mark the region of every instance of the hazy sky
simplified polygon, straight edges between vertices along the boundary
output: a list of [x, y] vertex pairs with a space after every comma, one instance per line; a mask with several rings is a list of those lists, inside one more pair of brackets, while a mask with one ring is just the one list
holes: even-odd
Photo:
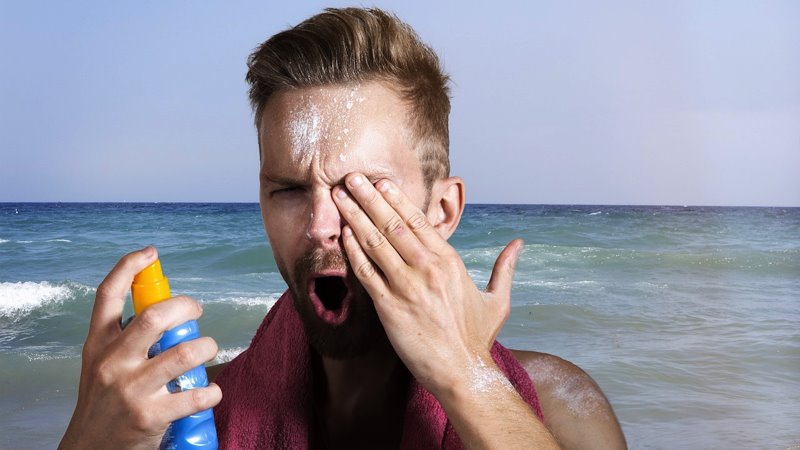
[[[452, 172], [465, 178], [469, 203], [674, 204], [800, 206], [800, 1], [548, 1], [436, 2], [427, 0], [374, 3], [399, 14], [438, 52], [454, 81], [451, 123]], [[327, 6], [341, 6], [353, 3], [305, 1], [217, 2], [0, 2], [0, 201], [257, 201], [257, 145], [243, 79], [247, 54], [260, 42]]]

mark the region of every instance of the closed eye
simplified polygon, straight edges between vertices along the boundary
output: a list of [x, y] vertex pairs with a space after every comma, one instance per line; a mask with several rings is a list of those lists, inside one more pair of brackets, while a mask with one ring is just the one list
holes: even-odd
[[300, 192], [304, 190], [304, 188], [300, 186], [286, 186], [288, 187], [284, 187], [272, 190], [270, 193], [272, 195], [282, 194], [286, 194]]

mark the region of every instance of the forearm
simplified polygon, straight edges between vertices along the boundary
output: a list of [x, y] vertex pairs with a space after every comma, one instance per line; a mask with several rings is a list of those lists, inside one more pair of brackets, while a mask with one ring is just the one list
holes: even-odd
[[556, 449], [560, 448], [553, 436], [516, 391], [499, 368], [492, 362], [487, 364], [479, 360], [466, 370], [467, 376], [462, 377], [446, 388], [441, 390], [435, 394], [442, 405], [450, 421], [467, 449], [513, 449], [517, 448]]

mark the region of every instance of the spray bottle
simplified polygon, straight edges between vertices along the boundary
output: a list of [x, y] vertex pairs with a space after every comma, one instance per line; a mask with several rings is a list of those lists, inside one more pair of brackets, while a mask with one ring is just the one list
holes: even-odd
[[[160, 449], [167, 450], [202, 449], [217, 450], [218, 444], [212, 409], [208, 409], [177, 420], [170, 425], [161, 442]], [[132, 295], [134, 314], [138, 315], [148, 307], [171, 297], [168, 280], [162, 273], [160, 261], [158, 259], [135, 276], [132, 285]], [[167, 331], [149, 350], [147, 357], [151, 358], [179, 344], [199, 337], [199, 327], [194, 319]], [[199, 365], [166, 384], [168, 390], [171, 394], [209, 385], [205, 366]]]

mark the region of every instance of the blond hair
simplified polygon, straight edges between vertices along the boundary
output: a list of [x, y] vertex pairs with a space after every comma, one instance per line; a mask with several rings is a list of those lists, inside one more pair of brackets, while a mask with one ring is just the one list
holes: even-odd
[[285, 31], [276, 34], [263, 43], [249, 56], [246, 80], [250, 84], [249, 94], [250, 102], [255, 114], [255, 125], [259, 127], [266, 104], [274, 93], [284, 90], [338, 84], [347, 84], [372, 81], [387, 82], [409, 106], [408, 123], [411, 130], [412, 146], [416, 147], [426, 185], [429, 189], [434, 180], [449, 177], [449, 141], [448, 118], [450, 110], [449, 77], [443, 72], [438, 57], [430, 47], [423, 43], [413, 29], [393, 15], [378, 9], [345, 8], [341, 9], [330, 8]]

